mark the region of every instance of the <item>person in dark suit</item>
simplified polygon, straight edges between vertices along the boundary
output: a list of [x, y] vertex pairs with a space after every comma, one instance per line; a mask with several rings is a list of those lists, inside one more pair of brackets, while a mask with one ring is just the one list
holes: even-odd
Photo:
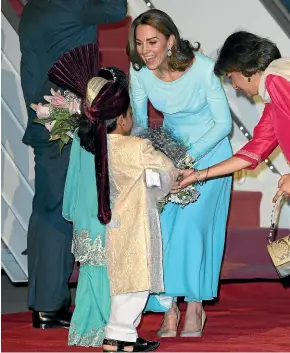
[[70, 145], [65, 146], [60, 154], [58, 142], [49, 142], [49, 132], [41, 125], [33, 123], [35, 113], [30, 107], [31, 103], [43, 101], [43, 96], [49, 94], [51, 88], [59, 89], [48, 80], [47, 73], [49, 69], [62, 54], [76, 47], [96, 41], [98, 24], [115, 22], [125, 18], [127, 11], [127, 0], [32, 0], [27, 3], [23, 11], [19, 27], [20, 46], [22, 55], [21, 62], [21, 83], [28, 114], [28, 123], [23, 139], [23, 143], [30, 146], [34, 149], [35, 161], [35, 192], [29, 224], [27, 239], [28, 269], [28, 308], [34, 311], [32, 317], [33, 327], [40, 328], [68, 327], [71, 319], [71, 313], [68, 309], [70, 298], [68, 283], [72, 271], [74, 260], [71, 250], [72, 234], [73, 230], [71, 224], [62, 218], [62, 210], [63, 194], [70, 153]]

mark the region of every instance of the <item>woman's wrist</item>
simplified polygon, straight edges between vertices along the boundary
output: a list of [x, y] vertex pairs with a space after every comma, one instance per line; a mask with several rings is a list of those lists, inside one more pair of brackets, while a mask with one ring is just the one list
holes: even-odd
[[206, 182], [208, 178], [209, 174], [209, 171], [210, 167], [207, 168], [202, 171], [203, 172], [202, 175], [202, 180], [204, 180]]
[[208, 179], [209, 167], [208, 168], [201, 170], [196, 170], [195, 168], [194, 173], [194, 175], [196, 179], [196, 183], [197, 182], [201, 185], [203, 185], [207, 180]]

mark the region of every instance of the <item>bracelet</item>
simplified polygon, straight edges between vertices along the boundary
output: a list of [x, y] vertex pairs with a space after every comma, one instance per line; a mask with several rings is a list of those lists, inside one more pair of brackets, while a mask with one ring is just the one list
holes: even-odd
[[211, 167], [208, 167], [206, 173], [205, 179], [202, 181], [199, 180], [200, 175], [200, 171], [196, 169], [194, 169], [195, 177], [199, 185], [201, 185], [201, 186], [205, 184], [207, 181], [209, 169]]
[[195, 177], [199, 185], [203, 185], [203, 182], [199, 180], [200, 175], [200, 171], [196, 169], [194, 169], [194, 171]]
[[209, 171], [210, 167], [208, 167], [206, 172], [206, 176], [204, 180], [205, 184], [207, 182], [208, 176]]

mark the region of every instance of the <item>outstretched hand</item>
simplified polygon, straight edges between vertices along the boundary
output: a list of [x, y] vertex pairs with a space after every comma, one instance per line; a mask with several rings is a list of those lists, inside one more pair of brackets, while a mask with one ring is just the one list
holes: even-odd
[[182, 170], [179, 172], [179, 176], [177, 180], [172, 187], [170, 192], [173, 193], [178, 193], [180, 190], [193, 183], [193, 181], [189, 181], [187, 180], [190, 175], [194, 175], [194, 171], [191, 169], [185, 169], [187, 170]]
[[179, 181], [176, 181], [171, 188], [170, 193], [173, 194], [177, 194], [181, 189], [179, 185]]
[[196, 179], [194, 170], [190, 169], [185, 169], [187, 170], [182, 170], [180, 173], [180, 179], [179, 183], [180, 189], [183, 189], [188, 186], [196, 182], [197, 181]]
[[278, 183], [278, 190], [273, 198], [273, 202], [276, 202], [280, 196], [285, 195], [286, 197], [290, 197], [290, 174], [284, 174], [280, 179]]

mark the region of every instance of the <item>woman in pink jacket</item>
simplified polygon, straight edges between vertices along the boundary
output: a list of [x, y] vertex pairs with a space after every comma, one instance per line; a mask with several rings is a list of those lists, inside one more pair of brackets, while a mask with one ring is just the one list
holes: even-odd
[[[265, 101], [265, 108], [261, 118], [254, 130], [253, 139], [240, 149], [233, 157], [204, 170], [183, 173], [183, 179], [177, 188], [183, 188], [190, 184], [206, 179], [228, 174], [244, 169], [253, 169], [270, 155], [279, 145], [289, 165], [290, 158], [290, 58], [282, 58], [277, 46], [269, 40], [248, 32], [241, 31], [235, 33], [228, 37], [220, 51], [215, 67], [215, 74], [220, 75], [226, 75], [231, 78], [233, 87], [241, 90], [249, 96], [259, 95]], [[290, 173], [282, 176], [278, 184], [278, 190], [273, 199], [274, 203], [280, 195], [290, 196]]]

